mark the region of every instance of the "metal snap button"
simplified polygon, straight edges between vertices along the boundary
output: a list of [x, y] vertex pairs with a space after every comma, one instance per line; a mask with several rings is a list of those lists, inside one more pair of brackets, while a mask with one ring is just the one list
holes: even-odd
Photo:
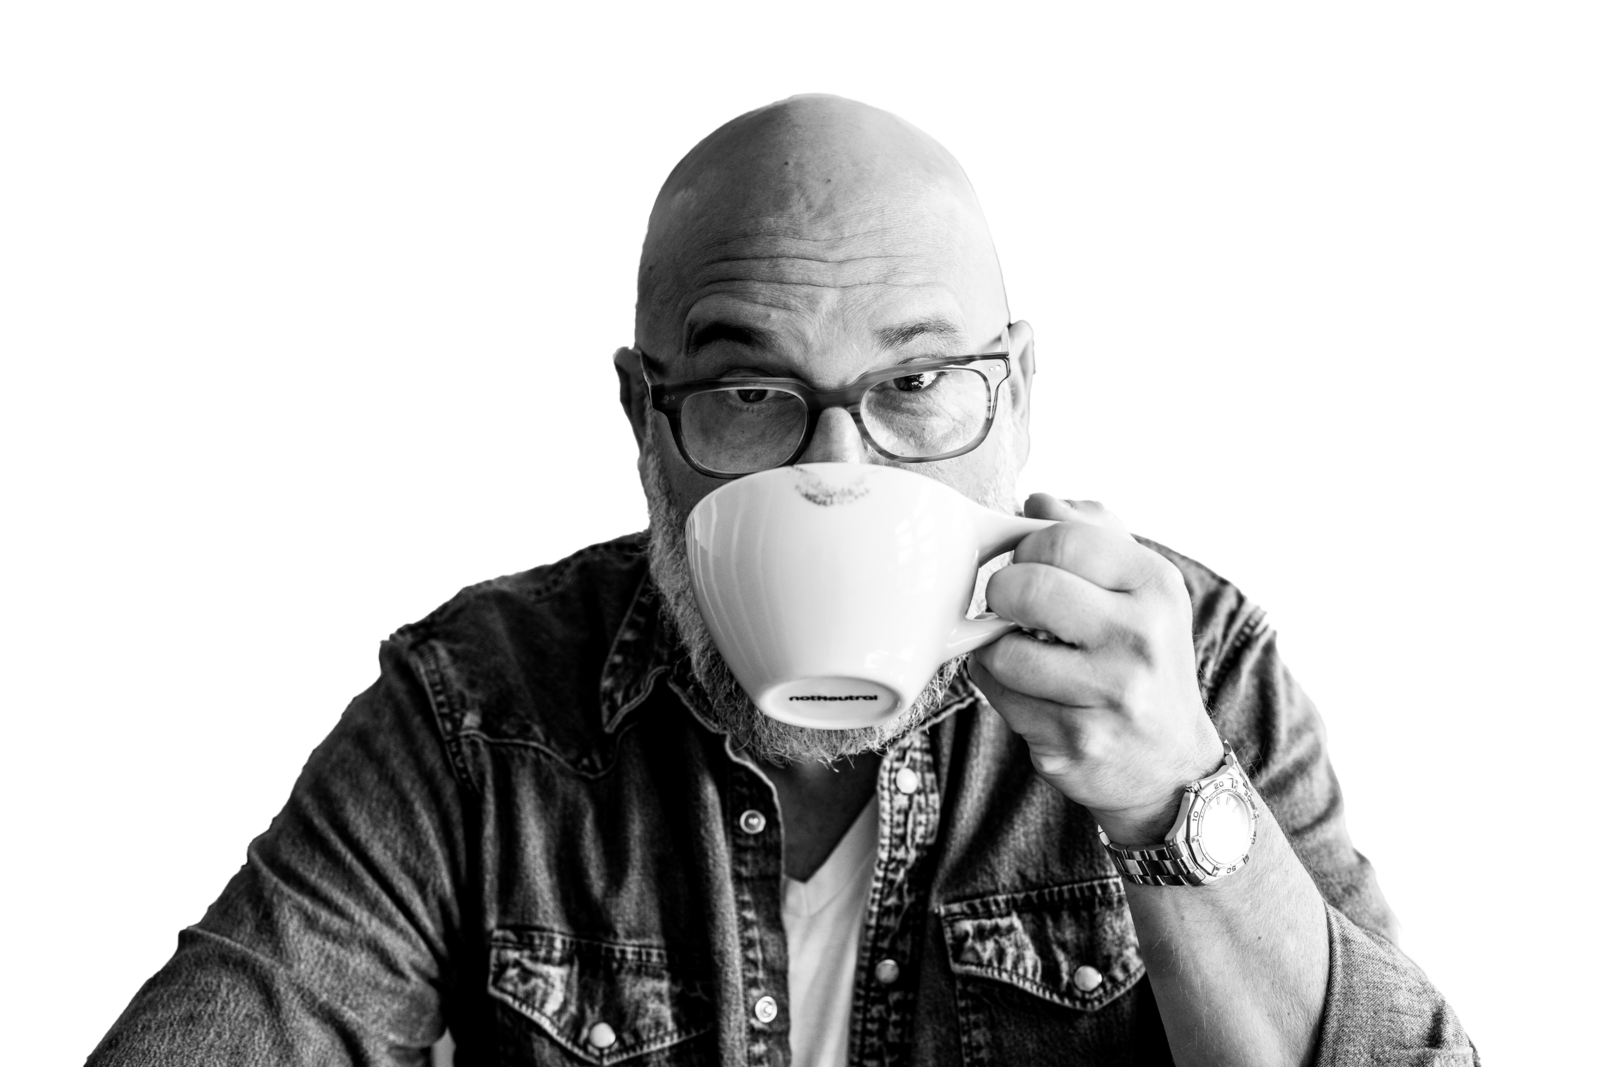
[[770, 996], [763, 996], [757, 1000], [754, 1006], [754, 1016], [757, 1021], [763, 1024], [770, 1024], [778, 1016], [778, 1007], [774, 998]]
[[752, 809], [746, 811], [740, 816], [739, 825], [745, 833], [753, 835], [761, 833], [766, 825], [766, 817], [759, 811]]
[[1103, 974], [1093, 966], [1083, 965], [1075, 970], [1072, 977], [1073, 984], [1080, 992], [1089, 993], [1098, 988], [1103, 983]]
[[602, 1021], [591, 1027], [587, 1035], [588, 1044], [599, 1050], [609, 1049], [616, 1042], [617, 1036], [612, 1026]]
[[908, 795], [916, 793], [919, 789], [921, 784], [921, 777], [916, 771], [909, 767], [902, 767], [896, 772], [895, 781], [896, 788], [900, 793]]
[[878, 983], [885, 986], [895, 984], [900, 974], [899, 964], [893, 959], [883, 959], [874, 967], [874, 977]]

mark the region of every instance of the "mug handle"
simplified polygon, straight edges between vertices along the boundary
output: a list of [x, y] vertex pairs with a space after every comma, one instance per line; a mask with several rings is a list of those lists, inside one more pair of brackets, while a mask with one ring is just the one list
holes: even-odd
[[[1007, 515], [985, 509], [978, 519], [979, 552], [977, 561], [981, 564], [1012, 548], [1030, 533], [1056, 524], [1056, 520], [1036, 519]], [[991, 612], [972, 618], [960, 618], [947, 637], [944, 660], [971, 652], [1021, 627], [1017, 622], [1000, 618]]]

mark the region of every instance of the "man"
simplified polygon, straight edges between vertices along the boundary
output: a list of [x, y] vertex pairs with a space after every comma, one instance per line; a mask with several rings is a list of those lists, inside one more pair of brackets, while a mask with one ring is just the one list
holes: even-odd
[[[900, 464], [1008, 512], [1028, 445], [1032, 329], [1010, 319], [995, 254], [971, 187], [948, 152], [897, 118], [847, 100], [806, 96], [743, 115], [706, 138], [671, 173], [652, 211], [640, 265], [635, 344], [614, 357], [652, 517], [649, 535], [594, 546], [558, 564], [472, 588], [385, 644], [381, 680], [352, 704], [239, 874], [104, 1040], [92, 1063], [419, 1063], [447, 1025], [462, 1063], [1124, 1063], [1327, 1064], [1476, 1062], [1453, 1012], [1390, 941], [1394, 925], [1369, 867], [1348, 841], [1316, 714], [1285, 671], [1260, 611], [1199, 564], [1137, 540], [1102, 506], [1033, 496], [1025, 513], [1057, 521], [1027, 538], [986, 583], [988, 607], [1028, 628], [942, 669], [910, 710], [878, 730], [818, 731], [781, 725], [756, 712], [711, 643], [686, 581], [683, 517], [724, 475], [791, 460]], [[738, 378], [792, 378], [795, 389], [834, 390], [893, 367], [887, 388], [926, 389], [952, 356], [1005, 355], [1010, 372], [958, 454], [924, 463], [868, 438], [844, 407], [829, 407], [797, 431], [798, 456], [767, 454], [715, 421], [671, 429], [657, 384], [730, 379], [725, 396], [753, 411], [771, 398]], [[1192, 840], [1169, 832], [1193, 808]]]

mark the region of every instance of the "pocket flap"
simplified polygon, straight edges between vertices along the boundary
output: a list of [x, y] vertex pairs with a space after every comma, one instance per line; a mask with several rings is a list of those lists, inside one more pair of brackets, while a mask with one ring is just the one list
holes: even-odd
[[496, 930], [491, 941], [489, 993], [528, 1019], [576, 1057], [595, 1064], [613, 1064], [690, 1039], [714, 1028], [715, 1012], [708, 975], [697, 956], [650, 945], [593, 941], [550, 931], [523, 928]]
[[978, 976], [1008, 983], [1056, 1004], [1085, 1011], [1097, 1010], [1129, 989], [1145, 974], [1137, 937], [1119, 878], [1104, 879], [951, 903], [938, 907], [950, 962], [955, 973]]

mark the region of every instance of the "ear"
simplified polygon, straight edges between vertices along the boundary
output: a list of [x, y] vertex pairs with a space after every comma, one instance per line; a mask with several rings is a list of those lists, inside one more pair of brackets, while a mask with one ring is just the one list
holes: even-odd
[[617, 349], [613, 357], [614, 366], [619, 379], [619, 399], [632, 428], [637, 446], [643, 448], [649, 409], [648, 391], [643, 378], [640, 353], [634, 348], [626, 347]]
[[1005, 384], [1010, 403], [1018, 447], [1017, 456], [1019, 467], [1029, 457], [1029, 420], [1031, 400], [1031, 389], [1035, 368], [1034, 338], [1031, 325], [1022, 319], [1009, 326], [1012, 362], [1012, 371]]

